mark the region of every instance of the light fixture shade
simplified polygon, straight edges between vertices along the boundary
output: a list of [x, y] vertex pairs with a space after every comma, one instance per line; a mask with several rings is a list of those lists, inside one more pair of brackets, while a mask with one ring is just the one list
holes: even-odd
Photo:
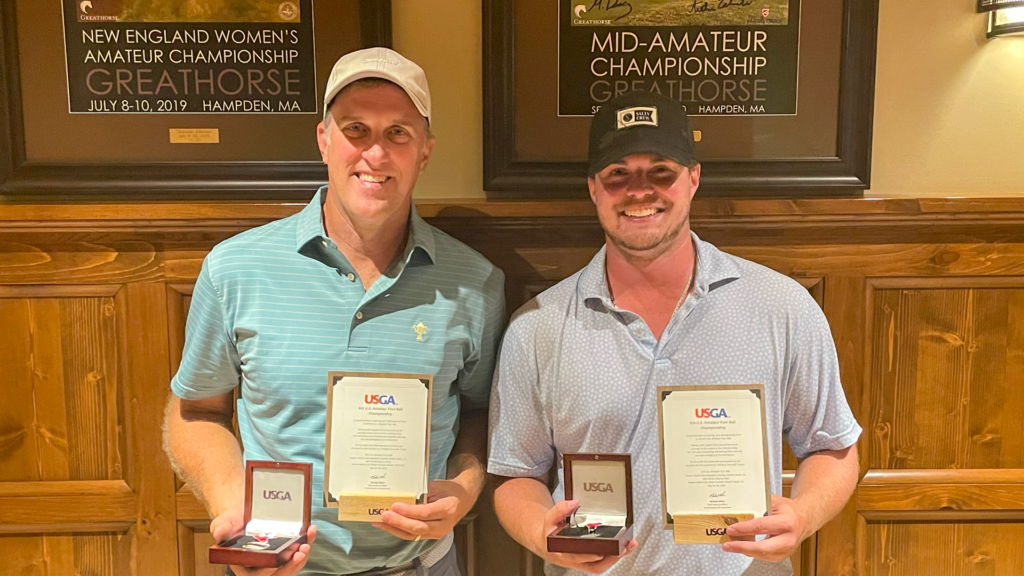
[[988, 39], [1004, 36], [1024, 36], [1024, 6], [1018, 6], [1004, 9], [1000, 9], [989, 12], [989, 22], [987, 36]]
[[978, 0], [977, 7], [977, 12], [985, 12], [1017, 7], [1024, 7], [1024, 0]]

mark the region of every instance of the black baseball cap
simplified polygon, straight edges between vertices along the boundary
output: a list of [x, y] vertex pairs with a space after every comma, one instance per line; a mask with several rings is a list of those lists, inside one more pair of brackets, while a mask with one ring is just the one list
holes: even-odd
[[686, 166], [696, 163], [693, 139], [686, 112], [680, 103], [661, 95], [638, 92], [619, 95], [603, 105], [593, 119], [590, 130], [588, 160], [589, 158], [588, 176], [592, 177], [609, 165], [633, 154], [644, 153], [656, 154]]

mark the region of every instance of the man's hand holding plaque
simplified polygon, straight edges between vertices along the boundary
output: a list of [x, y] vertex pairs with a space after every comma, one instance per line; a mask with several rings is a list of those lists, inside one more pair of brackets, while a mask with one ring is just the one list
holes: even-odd
[[[790, 556], [801, 543], [815, 531], [809, 528], [799, 507], [799, 503], [794, 500], [776, 495], [772, 495], [772, 515], [731, 525], [726, 532], [734, 541], [723, 544], [723, 551], [739, 553], [755, 558], [771, 562], [777, 562]], [[765, 535], [769, 538], [758, 541], [741, 541], [759, 535]]]
[[380, 521], [371, 524], [405, 540], [439, 539], [445, 536], [469, 511], [475, 501], [467, 489], [456, 480], [429, 481], [427, 504], [411, 504], [396, 502], [389, 510], [382, 513]]

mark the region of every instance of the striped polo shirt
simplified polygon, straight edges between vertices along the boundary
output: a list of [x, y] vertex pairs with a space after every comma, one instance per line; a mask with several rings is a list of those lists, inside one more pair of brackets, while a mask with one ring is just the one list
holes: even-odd
[[475, 251], [411, 214], [409, 239], [402, 255], [365, 291], [356, 272], [325, 231], [321, 210], [327, 194], [324, 186], [308, 206], [295, 215], [239, 234], [217, 245], [205, 259], [193, 293], [181, 366], [171, 382], [172, 392], [183, 399], [202, 399], [225, 394], [240, 386], [237, 414], [246, 459], [313, 462], [312, 518], [319, 531], [304, 574], [343, 574], [402, 564], [427, 551], [433, 541], [407, 542], [364, 523], [338, 523], [337, 510], [322, 507], [327, 375], [329, 371], [428, 373], [433, 375], [429, 479], [446, 478], [446, 463], [458, 431], [460, 404], [473, 409], [487, 407], [496, 349], [504, 323], [503, 273]]

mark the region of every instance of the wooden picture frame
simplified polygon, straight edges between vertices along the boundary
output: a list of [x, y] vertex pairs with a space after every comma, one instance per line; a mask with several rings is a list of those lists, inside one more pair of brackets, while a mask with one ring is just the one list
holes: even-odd
[[[244, 159], [206, 162], [144, 162], [130, 163], [36, 162], [28, 159], [22, 98], [23, 72], [20, 68], [19, 42], [17, 35], [17, 0], [0, 0], [0, 147], [6, 150], [0, 157], [0, 200], [33, 200], [43, 198], [51, 200], [196, 199], [308, 199], [327, 179], [327, 168], [319, 161], [252, 161]], [[391, 0], [350, 0], [358, 3], [359, 44], [363, 47], [391, 46]], [[67, 90], [66, 86], [54, 86], [54, 89]], [[317, 86], [318, 94], [322, 95], [323, 86]], [[62, 39], [54, 37], [53, 42], [63, 43]], [[316, 144], [311, 132], [310, 145]]]
[[[843, 0], [841, 56], [840, 60], [836, 152], [835, 157], [805, 157], [764, 160], [711, 160], [703, 162], [700, 196], [827, 196], [859, 194], [870, 185], [871, 148], [878, 7], [878, 0]], [[517, 158], [516, 126], [515, 43], [515, 3], [483, 0], [483, 188], [494, 196], [536, 198], [587, 196], [585, 161], [527, 160]], [[551, 110], [551, 118], [556, 119], [556, 110]], [[543, 25], [558, 26], [554, 21]]]

